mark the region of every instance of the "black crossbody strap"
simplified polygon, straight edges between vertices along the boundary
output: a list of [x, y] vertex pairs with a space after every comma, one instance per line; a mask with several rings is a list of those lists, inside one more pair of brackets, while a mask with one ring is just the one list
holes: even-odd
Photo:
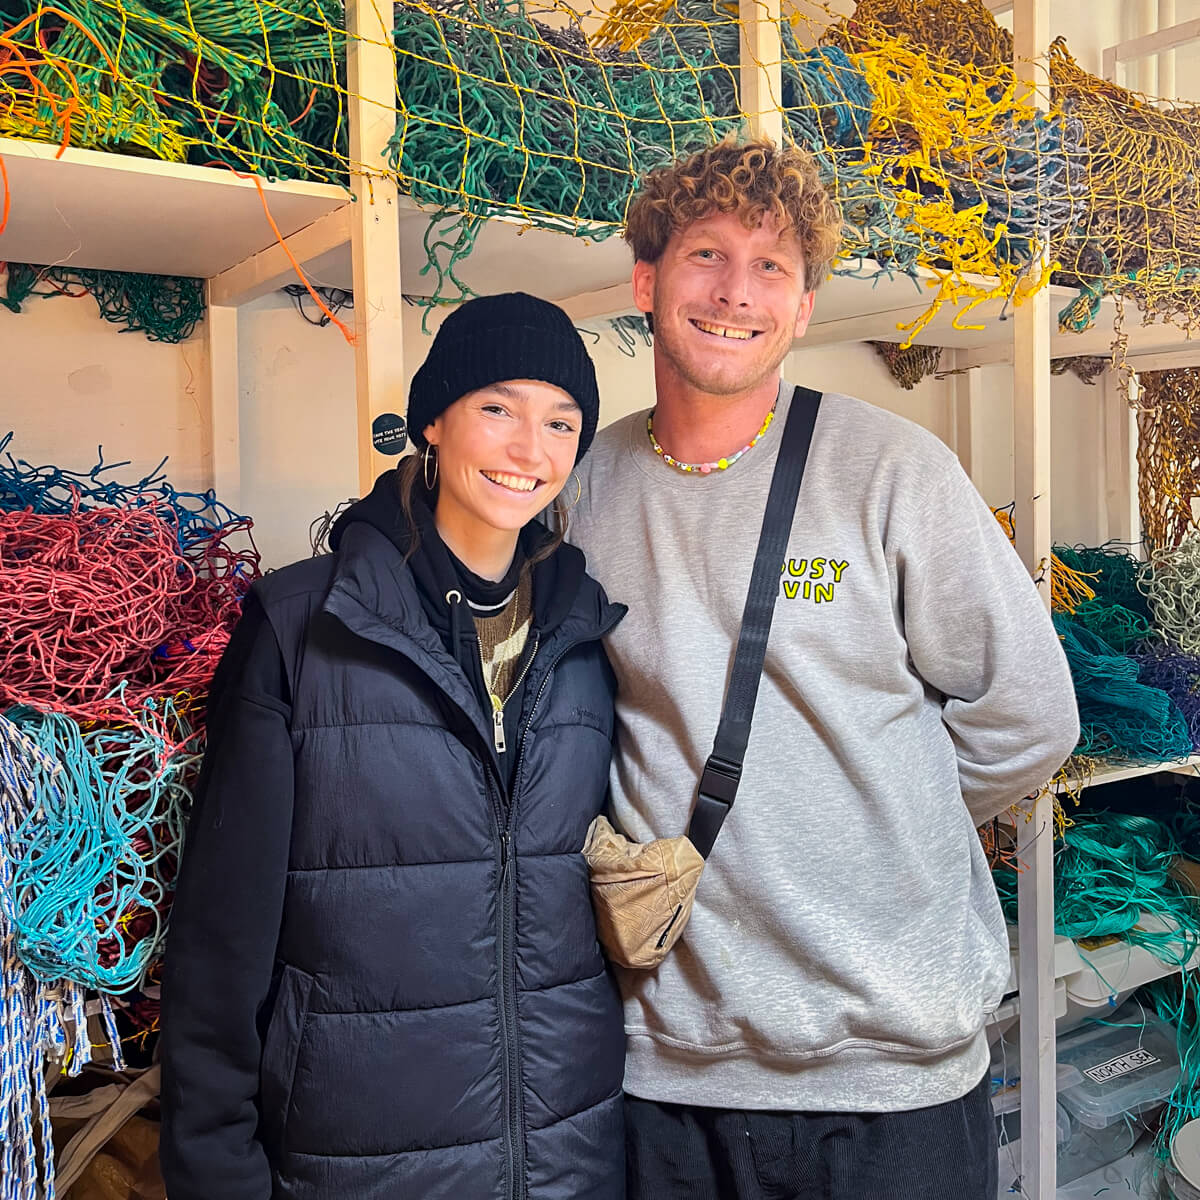
[[703, 857], [708, 857], [737, 794], [780, 580], [781, 571], [822, 395], [808, 388], [796, 387], [789, 408], [769, 492], [732, 669], [712, 753], [708, 759], [701, 778], [687, 836]]

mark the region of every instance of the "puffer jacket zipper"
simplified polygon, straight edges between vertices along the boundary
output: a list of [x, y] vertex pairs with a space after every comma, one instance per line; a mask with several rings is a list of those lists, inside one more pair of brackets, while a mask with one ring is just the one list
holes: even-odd
[[508, 1200], [526, 1200], [524, 1137], [524, 1107], [522, 1102], [515, 957], [515, 871], [512, 865], [512, 827], [514, 803], [505, 804], [489, 766], [485, 771], [488, 789], [492, 799], [498, 837], [498, 895], [497, 978], [500, 1013], [502, 1077], [504, 1104], [505, 1193]]
[[528, 732], [542, 698], [557, 667], [565, 656], [580, 645], [601, 638], [617, 624], [624, 612], [619, 612], [591, 636], [571, 640], [560, 648], [543, 676], [533, 702], [522, 724], [512, 778], [512, 789], [507, 809], [494, 800], [500, 835], [500, 893], [501, 930], [498, 938], [502, 1036], [504, 1040], [504, 1078], [507, 1108], [505, 1127], [507, 1194], [509, 1200], [528, 1200], [525, 1166], [525, 1117], [522, 1090], [515, 959], [515, 905], [516, 871], [514, 863], [513, 830], [520, 797], [524, 753]]

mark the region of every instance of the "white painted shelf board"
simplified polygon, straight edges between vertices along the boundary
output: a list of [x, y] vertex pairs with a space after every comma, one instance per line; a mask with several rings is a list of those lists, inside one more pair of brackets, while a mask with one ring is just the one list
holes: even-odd
[[[823, 283], [817, 293], [813, 319], [803, 338], [795, 343], [796, 349], [859, 340], [902, 341], [906, 335], [896, 327], [917, 318], [937, 293], [927, 287], [918, 287], [910, 277], [881, 278], [876, 281], [838, 276]], [[941, 346], [959, 350], [977, 350], [1010, 345], [1014, 336], [1013, 307], [998, 299], [983, 303], [966, 315], [966, 302], [957, 307], [947, 304], [915, 339], [916, 344]], [[1061, 332], [1056, 328], [1057, 314], [1078, 295], [1074, 289], [1054, 285], [1049, 288], [1052, 319], [1051, 356], [1109, 354], [1114, 338], [1118, 307], [1113, 299], [1105, 298], [1092, 328], [1081, 333]], [[1172, 352], [1200, 346], [1200, 338], [1191, 342], [1185, 331], [1169, 324], [1141, 325], [1139, 312], [1131, 301], [1126, 304], [1124, 322], [1131, 353]], [[962, 311], [961, 325], [983, 327], [955, 329], [954, 319]], [[922, 269], [921, 279], [926, 282], [934, 280], [932, 273]]]
[[[454, 268], [457, 277], [475, 294], [524, 290], [561, 303], [576, 321], [635, 312], [630, 284], [633, 256], [618, 234], [598, 241], [561, 229], [537, 228], [516, 217], [494, 216], [481, 223], [472, 253]], [[868, 278], [837, 275], [823, 282], [817, 294], [813, 321], [797, 349], [874, 339], [898, 341], [904, 336], [896, 326], [918, 318], [936, 295], [928, 285], [936, 276], [922, 268], [917, 281], [903, 275]], [[954, 329], [956, 307], [946, 304], [916, 342], [965, 350], [1012, 346], [1012, 307], [998, 299], [979, 306], [964, 320], [983, 329]], [[399, 199], [402, 288], [407, 295], [432, 296], [438, 283], [436, 273], [429, 269], [424, 241], [435, 210], [402, 195]], [[1052, 333], [1053, 355], [1110, 353], [1116, 302], [1106, 298], [1094, 327], [1082, 334]], [[1132, 304], [1125, 315], [1132, 353], [1168, 353], [1199, 345], [1173, 326], [1140, 326]], [[312, 260], [305, 268], [313, 284], [351, 289], [352, 281], [350, 248], [348, 244]], [[1076, 297], [1074, 289], [1051, 287], [1051, 307], [1054, 315]]]
[[[631, 309], [632, 299], [627, 289], [632, 269], [632, 253], [618, 234], [599, 241], [562, 231], [532, 226], [516, 218], [496, 216], [482, 222], [471, 254], [454, 268], [456, 277], [478, 295], [524, 290], [553, 301], [618, 288], [622, 294], [601, 304], [607, 316]], [[401, 281], [404, 293], [417, 296], [433, 295], [438, 277], [432, 269], [422, 273], [429, 260], [424, 243], [429, 224], [438, 210], [419, 205], [409, 197], [400, 196]], [[352, 285], [350, 246], [346, 245], [313, 260], [305, 269], [313, 283], [350, 289]], [[451, 282], [447, 289], [452, 295], [457, 290]]]
[[[1122, 939], [1092, 950], [1077, 947], [1081, 969], [1066, 978], [1068, 1000], [1087, 1007], [1104, 1008], [1109, 1006], [1109, 997], [1126, 993], [1153, 981], [1177, 974], [1181, 967], [1162, 961], [1147, 948]], [[1166, 931], [1176, 927], [1170, 920], [1156, 913], [1143, 912], [1138, 926], [1148, 931]], [[1189, 970], [1200, 962], [1200, 950], [1187, 963]]]
[[[9, 179], [12, 210], [0, 243], [0, 259], [114, 270], [211, 277], [276, 244], [255, 185], [224, 168], [165, 163], [151, 158], [68, 148], [59, 159], [57, 145], [0, 137], [0, 151]], [[480, 294], [524, 289], [563, 303], [577, 320], [632, 311], [630, 251], [618, 235], [597, 241], [561, 230], [533, 227], [516, 218], [494, 216], [481, 224], [472, 254], [455, 269], [465, 286]], [[874, 339], [899, 340], [897, 325], [921, 315], [934, 293], [905, 276], [871, 279], [836, 276], [821, 284], [813, 322], [798, 348]], [[263, 183], [272, 216], [285, 238], [348, 203], [348, 193], [340, 187], [301, 180]], [[955, 309], [947, 304], [917, 339], [919, 343], [971, 350], [1011, 343], [1013, 324], [1001, 318], [1002, 300], [982, 304], [968, 319], [983, 329], [954, 330]], [[399, 213], [403, 291], [426, 297], [436, 289], [436, 275], [426, 268], [425, 236], [434, 210], [401, 196]], [[1111, 343], [1115, 304], [1106, 299], [1095, 328], [1083, 334], [1053, 334], [1053, 354], [1106, 353]], [[1139, 326], [1132, 310], [1126, 317], [1133, 352], [1170, 352], [1190, 347], [1185, 333], [1170, 326]], [[348, 289], [353, 285], [349, 242], [314, 259], [306, 268], [313, 282]], [[1054, 310], [1071, 301], [1071, 289], [1051, 288]], [[934, 279], [931, 272], [921, 271], [922, 284]]]
[[[1145, 765], [1113, 766], [1096, 771], [1090, 778], [1076, 777], [1072, 780], [1071, 788], [1096, 786], [1141, 776], [1163, 772], [1174, 772], [1200, 775], [1200, 755], [1193, 755], [1188, 758], [1166, 762]], [[1060, 795], [1067, 790], [1067, 786], [1060, 783], [1054, 785], [1053, 790]]]
[[[9, 180], [11, 211], [6, 231], [0, 235], [0, 260], [209, 278], [276, 243], [255, 183], [224, 168], [165, 163], [154, 159], [69, 148], [57, 159], [58, 145], [0, 137], [0, 152]], [[285, 238], [349, 202], [349, 193], [338, 186], [298, 181], [263, 183], [271, 215]]]
[[[482, 223], [472, 253], [456, 267], [457, 278], [478, 295], [522, 289], [562, 303], [577, 321], [634, 312], [630, 285], [632, 253], [617, 234], [598, 242], [566, 231], [532, 226], [515, 217], [493, 216]], [[898, 341], [904, 336], [896, 326], [918, 318], [933, 300], [933, 273], [922, 268], [918, 282], [905, 275], [866, 277], [835, 276], [820, 284], [812, 323], [796, 349], [873, 339]], [[916, 342], [968, 350], [1009, 345], [1013, 338], [1012, 307], [998, 299], [979, 306], [964, 320], [983, 329], [954, 329], [955, 306], [945, 305]], [[423, 242], [435, 209], [419, 205], [409, 197], [400, 196], [402, 287], [409, 295], [430, 296], [436, 288], [436, 273], [424, 270], [429, 260]], [[1052, 334], [1052, 353], [1058, 355], [1110, 352], [1116, 303], [1105, 299], [1094, 328], [1082, 334]], [[1141, 353], [1186, 349], [1190, 344], [1183, 332], [1171, 326], [1140, 327], [1131, 304], [1126, 316], [1132, 350]], [[351, 288], [350, 250], [347, 245], [313, 260], [307, 268], [311, 281], [328, 286]], [[1076, 297], [1073, 288], [1051, 287], [1051, 308], [1055, 314]]]

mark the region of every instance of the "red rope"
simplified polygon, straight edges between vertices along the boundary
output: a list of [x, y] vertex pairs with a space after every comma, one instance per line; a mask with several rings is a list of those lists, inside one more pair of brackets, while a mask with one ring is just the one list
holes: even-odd
[[249, 528], [249, 521], [231, 522], [182, 558], [174, 524], [150, 507], [103, 508], [53, 515], [25, 511], [0, 513], [0, 709], [20, 703], [60, 711], [82, 720], [123, 720], [146, 699], [188, 692], [199, 699], [205, 692], [240, 611], [240, 599], [258, 572], [256, 553], [231, 549], [224, 539]]

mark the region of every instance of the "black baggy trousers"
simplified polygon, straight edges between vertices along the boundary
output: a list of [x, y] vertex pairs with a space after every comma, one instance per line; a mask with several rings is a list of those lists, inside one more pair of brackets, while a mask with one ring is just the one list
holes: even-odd
[[996, 1133], [989, 1097], [989, 1078], [985, 1078], [962, 1099], [923, 1109], [882, 1114], [730, 1110], [660, 1103], [626, 1096], [628, 1200], [996, 1200], [998, 1165]]

